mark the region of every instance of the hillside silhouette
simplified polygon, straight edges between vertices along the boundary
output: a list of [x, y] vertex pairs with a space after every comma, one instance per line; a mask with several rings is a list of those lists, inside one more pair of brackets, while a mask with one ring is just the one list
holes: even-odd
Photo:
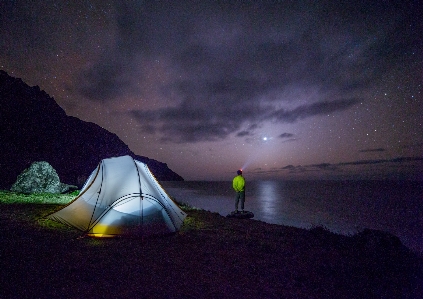
[[146, 157], [134, 154], [124, 142], [116, 135], [93, 123], [83, 121], [75, 117], [66, 115], [65, 111], [57, 104], [55, 100], [37, 86], [31, 87], [18, 78], [11, 77], [5, 72], [0, 70], [0, 179], [0, 189], [9, 189], [16, 179], [18, 175], [32, 163], [36, 161], [47, 161], [55, 168], [62, 182], [68, 184], [76, 185], [80, 187], [102, 159], [125, 155], [129, 155], [138, 160], [147, 164], [158, 180], [184, 180], [181, 176], [171, 170], [165, 163]]

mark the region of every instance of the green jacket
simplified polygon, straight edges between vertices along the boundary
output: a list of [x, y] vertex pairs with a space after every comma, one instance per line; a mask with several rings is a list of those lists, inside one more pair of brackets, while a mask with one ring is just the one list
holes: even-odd
[[237, 192], [245, 191], [245, 181], [242, 175], [237, 175], [233, 180], [233, 189]]

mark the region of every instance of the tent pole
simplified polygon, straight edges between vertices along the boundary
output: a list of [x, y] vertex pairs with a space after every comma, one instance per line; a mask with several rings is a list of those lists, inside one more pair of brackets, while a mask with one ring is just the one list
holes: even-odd
[[141, 223], [139, 223], [141, 228], [141, 234], [142, 238], [144, 236], [143, 227], [143, 203], [142, 188], [141, 177], [139, 171], [138, 166], [134, 158], [132, 158], [133, 161], [136, 169], [137, 171], [138, 179], [139, 183], [139, 187], [140, 205], [140, 216], [139, 218]]
[[104, 179], [104, 165], [103, 159], [100, 164], [99, 162], [99, 167], [101, 167], [102, 175], [101, 180], [100, 189], [98, 193], [95, 205], [89, 222], [86, 233], [88, 233], [88, 232], [91, 228], [92, 221], [94, 216], [97, 205], [99, 198], [100, 195], [102, 190], [102, 187]]

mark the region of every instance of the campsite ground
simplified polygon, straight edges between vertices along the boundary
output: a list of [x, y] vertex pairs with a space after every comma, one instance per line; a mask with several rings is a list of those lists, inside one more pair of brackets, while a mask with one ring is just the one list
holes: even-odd
[[411, 252], [401, 244], [397, 238], [386, 234], [369, 231], [350, 237], [333, 234], [320, 227], [308, 230], [269, 224], [259, 221], [244, 219], [229, 219], [214, 213], [186, 208], [188, 215], [180, 232], [172, 235], [143, 239], [135, 238], [101, 239], [82, 237], [80, 232], [44, 218], [47, 214], [60, 208], [59, 204], [7, 203], [3, 198], [0, 202], [0, 220], [1, 298], [201, 298], [423, 298], [423, 262], [421, 257]]

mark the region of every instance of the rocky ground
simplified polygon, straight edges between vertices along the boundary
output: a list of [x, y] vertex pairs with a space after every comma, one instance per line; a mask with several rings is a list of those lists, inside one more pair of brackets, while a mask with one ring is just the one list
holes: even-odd
[[399, 242], [398, 238], [370, 230], [351, 237], [336, 235], [322, 228], [307, 230], [270, 224], [249, 219], [228, 219], [217, 214], [199, 210], [185, 209], [189, 215], [179, 233], [159, 237], [137, 238], [96, 239], [82, 236], [80, 232], [44, 218], [47, 214], [60, 208], [60, 205], [32, 204], [8, 204], [0, 203], [0, 222], [1, 298], [328, 298], [423, 298], [423, 268], [422, 258], [411, 252]]

